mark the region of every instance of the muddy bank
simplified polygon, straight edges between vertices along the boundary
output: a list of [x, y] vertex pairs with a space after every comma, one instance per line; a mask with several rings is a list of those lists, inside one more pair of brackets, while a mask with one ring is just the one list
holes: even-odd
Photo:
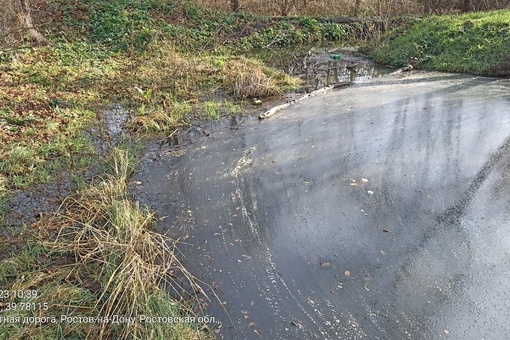
[[28, 189], [16, 191], [3, 202], [2, 211], [3, 219], [1, 232], [6, 237], [10, 237], [18, 231], [25, 225], [29, 226], [44, 215], [50, 215], [56, 212], [65, 198], [74, 192], [84, 183], [88, 183], [95, 177], [104, 172], [105, 161], [111, 148], [128, 139], [127, 124], [130, 118], [130, 112], [120, 105], [116, 104], [104, 108], [98, 113], [99, 123], [82, 132], [90, 141], [97, 155], [95, 161], [84, 169], [74, 169], [56, 174], [49, 183], [36, 185]]

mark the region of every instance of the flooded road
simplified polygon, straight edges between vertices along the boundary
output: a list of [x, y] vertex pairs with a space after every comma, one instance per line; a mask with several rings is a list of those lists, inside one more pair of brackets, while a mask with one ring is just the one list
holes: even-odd
[[210, 326], [217, 331], [217, 338], [233, 339], [505, 339], [510, 333], [510, 152], [510, 81], [439, 73], [415, 73], [408, 76], [387, 77], [328, 92], [290, 106], [268, 120], [245, 119], [234, 128], [221, 128], [184, 146], [173, 147], [156, 143], [149, 147], [133, 183], [136, 198], [158, 211], [161, 229], [187, 243], [180, 247], [186, 258], [184, 262], [195, 275], [211, 284], [221, 303], [213, 298], [205, 312], [217, 320]]

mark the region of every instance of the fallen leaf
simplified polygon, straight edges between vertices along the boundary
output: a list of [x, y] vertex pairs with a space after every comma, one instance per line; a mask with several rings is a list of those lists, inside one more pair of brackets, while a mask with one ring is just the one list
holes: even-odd
[[448, 335], [450, 333], [449, 330], [445, 329], [443, 332]]
[[348, 270], [347, 269], [344, 273], [344, 274], [346, 277], [350, 277], [351, 276], [351, 272]]
[[366, 183], [368, 182], [368, 179], [364, 178], [361, 178], [361, 182]]
[[350, 183], [351, 186], [357, 186], [357, 183]]
[[389, 232], [389, 229], [387, 228], [383, 228], [383, 232]]
[[254, 329], [254, 333], [259, 336], [261, 336], [261, 334], [258, 330]]
[[327, 261], [322, 261], [321, 260], [320, 265], [324, 267], [327, 267], [331, 264]]
[[387, 254], [382, 250], [379, 252], [381, 252], [381, 256], [382, 254], [383, 256]]
[[368, 190], [367, 193], [371, 195], [373, 195], [374, 192], [370, 190]]
[[302, 329], [303, 326], [298, 322], [291, 321], [290, 324], [298, 328], [298, 329]]
[[249, 315], [250, 313], [248, 311], [244, 310], [240, 312], [243, 314], [244, 318], [245, 319], [249, 319]]
[[249, 327], [254, 327], [256, 325], [255, 322], [250, 322], [249, 325]]
[[83, 288], [89, 289], [90, 291], [95, 293], [101, 289], [101, 283], [97, 282], [87, 282], [83, 284]]

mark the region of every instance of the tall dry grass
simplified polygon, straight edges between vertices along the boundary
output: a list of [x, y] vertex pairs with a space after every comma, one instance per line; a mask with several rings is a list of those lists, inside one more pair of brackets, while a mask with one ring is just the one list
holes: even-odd
[[[129, 199], [127, 192], [127, 181], [132, 168], [128, 154], [125, 150], [114, 149], [112, 156], [113, 174], [94, 186], [90, 186], [77, 197], [71, 197], [65, 204], [65, 209], [59, 218], [64, 224], [56, 241], [49, 244], [54, 251], [65, 252], [72, 251], [77, 261], [73, 270], [77, 277], [83, 277], [83, 268], [100, 268], [96, 273], [101, 284], [100, 293], [94, 306], [99, 316], [109, 318], [115, 315], [138, 319], [140, 315], [151, 316], [178, 316], [182, 313], [194, 314], [186, 302], [197, 293], [205, 293], [194, 278], [179, 261], [175, 241], [155, 231], [155, 219], [153, 214]], [[183, 338], [193, 332], [184, 325], [146, 325], [136, 322], [121, 325], [118, 329], [112, 328], [110, 324], [100, 324], [98, 335], [102, 340], [114, 336], [121, 339]]]
[[224, 75], [225, 73], [224, 86], [238, 98], [243, 98], [266, 97], [281, 94], [281, 92], [274, 79], [266, 75], [263, 71], [261, 65], [245, 58], [241, 58], [237, 59], [231, 60], [225, 64]]

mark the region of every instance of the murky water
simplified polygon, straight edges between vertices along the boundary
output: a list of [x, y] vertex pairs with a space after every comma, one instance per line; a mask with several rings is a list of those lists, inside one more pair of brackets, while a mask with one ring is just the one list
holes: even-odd
[[303, 59], [302, 72], [299, 76], [303, 79], [309, 88], [315, 90], [330, 85], [365, 81], [385, 75], [393, 71], [392, 69], [375, 65], [368, 59], [358, 54], [352, 49], [339, 49], [328, 52], [324, 52], [316, 54], [310, 54]]
[[[338, 91], [329, 91], [288, 107], [269, 119], [246, 118], [241, 127], [223, 122], [224, 126], [200, 138], [187, 147], [167, 148], [155, 145], [148, 148], [140, 171], [134, 178], [138, 200], [156, 209], [162, 218], [160, 227], [185, 241], [180, 249], [184, 255], [183, 263], [202, 280], [211, 284], [206, 290], [212, 299], [205, 312], [216, 320], [210, 324], [220, 339], [446, 339], [506, 339], [510, 333], [510, 278], [508, 233], [510, 198], [509, 174], [510, 154], [510, 81], [437, 73], [413, 72], [356, 84]], [[167, 151], [182, 150], [176, 157]]]
[[237, 130], [244, 120], [244, 117], [237, 115], [231, 115], [233, 116], [223, 118], [216, 120], [210, 120], [192, 124], [190, 127], [179, 130], [175, 133], [161, 141], [160, 144], [175, 147], [183, 145], [192, 142], [196, 139], [203, 136], [209, 137], [211, 132], [224, 128], [228, 128], [231, 130]]
[[113, 139], [121, 138], [120, 137], [128, 121], [130, 115], [129, 111], [120, 104], [116, 104], [104, 109], [100, 112], [100, 116], [109, 135]]
[[307, 91], [312, 91], [330, 85], [367, 81], [390, 73], [395, 70], [382, 66], [376, 65], [366, 57], [358, 53], [355, 48], [347, 48], [323, 49], [312, 49], [308, 51], [289, 51], [284, 55], [277, 53], [262, 56], [270, 66], [279, 68], [293, 76], [301, 78], [304, 82]]

